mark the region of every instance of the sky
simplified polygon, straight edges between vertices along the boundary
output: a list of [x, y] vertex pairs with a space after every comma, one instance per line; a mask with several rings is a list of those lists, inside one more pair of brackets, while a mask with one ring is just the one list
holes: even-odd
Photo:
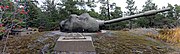
[[[152, 2], [156, 4], [157, 6], [158, 4], [158, 8], [162, 8], [163, 6], [167, 6], [168, 4], [169, 3], [173, 5], [177, 4], [180, 5], [180, 0], [153, 0]], [[127, 0], [109, 0], [111, 4], [112, 3], [114, 3], [112, 2], [116, 3], [117, 6], [121, 7], [122, 11], [127, 11], [125, 7], [127, 6], [126, 1]], [[148, 0], [134, 0], [135, 2], [135, 7], [136, 5], [138, 9], [141, 10], [143, 5], [146, 3], [144, 2]], [[43, 4], [41, 3], [45, 0], [38, 0], [40, 4], [41, 5]], [[95, 8], [95, 10], [98, 10], [100, 8]], [[57, 1], [59, 0], [55, 0]], [[98, 4], [97, 3], [97, 5], [98, 5]]]

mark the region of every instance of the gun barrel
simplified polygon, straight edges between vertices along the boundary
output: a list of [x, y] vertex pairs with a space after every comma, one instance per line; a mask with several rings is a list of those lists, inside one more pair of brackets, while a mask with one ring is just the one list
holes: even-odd
[[122, 21], [127, 20], [128, 20], [140, 17], [145, 16], [153, 15], [158, 13], [161, 12], [170, 11], [170, 8], [164, 8], [166, 9], [156, 10], [146, 11], [146, 12], [134, 15], [130, 16], [122, 17], [123, 18], [118, 18], [110, 20], [104, 21], [104, 24], [109, 24]]

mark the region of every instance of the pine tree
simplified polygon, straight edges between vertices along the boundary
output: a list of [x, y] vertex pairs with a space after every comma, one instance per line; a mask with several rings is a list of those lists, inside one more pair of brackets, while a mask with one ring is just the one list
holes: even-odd
[[175, 12], [176, 24], [178, 26], [180, 26], [180, 19], [179, 21], [180, 15], [180, 5], [175, 4], [174, 7], [175, 5]]
[[[126, 3], [128, 4], [125, 8], [129, 10], [125, 13], [129, 16], [132, 15], [134, 15], [136, 10], [137, 10], [137, 6], [135, 6], [135, 1], [131, 0], [127, 0]], [[133, 20], [129, 20], [129, 27], [131, 30], [132, 26]]]
[[[157, 9], [157, 5], [156, 4], [151, 1], [153, 0], [147, 0], [145, 3], [145, 5], [143, 5], [143, 9], [142, 12], [148, 11], [151, 10], [156, 10]], [[145, 19], [149, 20], [147, 22], [143, 22], [149, 24], [145, 26], [148, 27], [153, 27], [154, 25], [154, 23], [155, 19], [154, 21], [155, 16], [147, 16]]]

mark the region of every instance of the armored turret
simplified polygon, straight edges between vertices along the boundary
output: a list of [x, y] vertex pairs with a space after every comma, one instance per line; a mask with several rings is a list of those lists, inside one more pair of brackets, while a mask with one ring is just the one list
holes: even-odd
[[90, 16], [88, 13], [85, 13], [78, 16], [78, 15], [73, 14], [69, 16], [69, 18], [64, 20], [60, 22], [60, 31], [65, 32], [97, 32], [101, 30], [100, 28], [104, 25], [114, 23], [123, 21], [132, 19], [140, 17], [153, 15], [158, 13], [161, 12], [169, 11], [171, 9], [169, 8], [164, 8], [166, 9], [156, 10], [146, 11], [146, 12], [134, 15], [123, 17], [110, 20], [104, 21], [106, 20], [99, 20]]

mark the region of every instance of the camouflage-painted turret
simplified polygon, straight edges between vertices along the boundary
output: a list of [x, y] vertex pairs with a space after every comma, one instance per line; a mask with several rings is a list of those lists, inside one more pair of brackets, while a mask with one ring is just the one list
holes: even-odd
[[109, 24], [123, 21], [128, 20], [135, 18], [146, 16], [152, 15], [156, 14], [160, 12], [168, 11], [171, 9], [169, 8], [165, 8], [167, 9], [157, 10], [153, 10], [138, 14], [125, 17], [119, 18], [114, 19], [105, 21], [106, 20], [99, 20], [92, 17], [87, 13], [85, 13], [79, 16], [72, 14], [74, 15], [69, 15], [71, 16], [67, 19], [60, 22], [60, 31], [65, 32], [97, 32], [101, 30], [100, 28], [102, 28], [100, 27], [106, 24]]

